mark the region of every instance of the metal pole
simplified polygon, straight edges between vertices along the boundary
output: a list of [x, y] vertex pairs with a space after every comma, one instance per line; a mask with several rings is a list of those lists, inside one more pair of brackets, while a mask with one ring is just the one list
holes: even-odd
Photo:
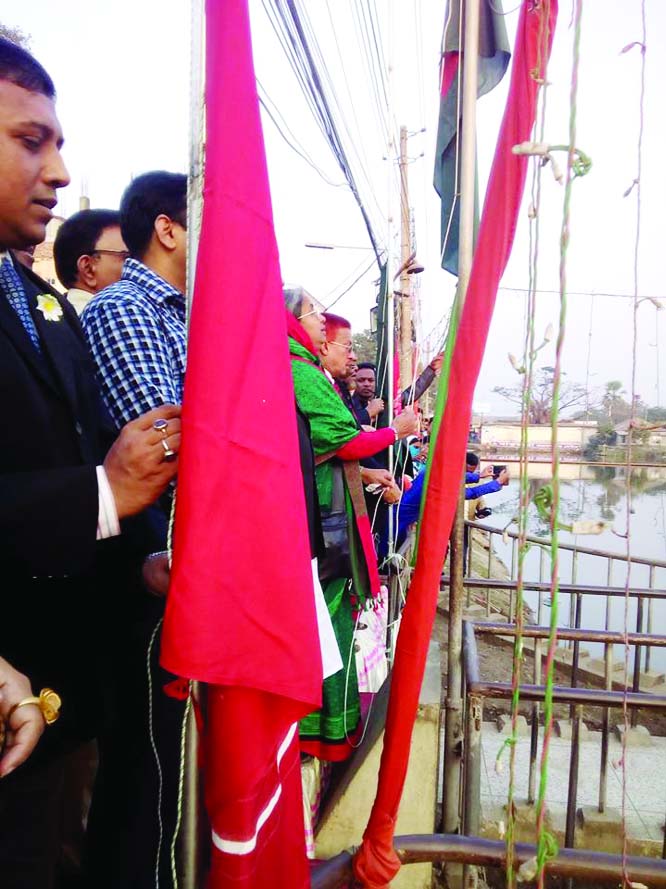
[[[187, 317], [189, 325], [194, 289], [197, 256], [203, 210], [204, 141], [205, 117], [205, 0], [192, 0], [191, 6], [190, 63], [191, 78], [190, 89], [190, 136], [187, 208], [188, 221], [187, 242]], [[201, 800], [199, 774], [199, 736], [194, 715], [194, 708], [190, 706], [186, 728], [183, 799], [183, 831], [179, 839], [179, 861], [180, 883], [184, 889], [197, 889], [202, 883], [200, 833]], [[191, 700], [199, 699], [202, 686], [195, 682], [190, 685]]]
[[409, 389], [412, 383], [412, 320], [411, 287], [410, 277], [407, 270], [411, 253], [411, 232], [408, 191], [407, 160], [407, 129], [404, 125], [400, 127], [400, 156], [399, 163], [401, 195], [401, 251], [399, 312], [400, 322], [399, 376], [401, 392]]
[[[653, 601], [650, 597], [648, 601], [647, 632], [651, 636], [653, 625]], [[648, 673], [650, 669], [651, 657], [651, 646], [646, 646], [645, 668], [645, 672]], [[654, 588], [655, 570], [654, 566], [650, 566], [649, 573], [649, 586], [652, 590]]]
[[566, 815], [565, 848], [573, 848], [575, 844], [575, 834], [576, 806], [579, 764], [580, 739], [581, 707], [577, 705], [574, 709], [574, 716], [572, 722], [572, 731], [568, 794]]
[[459, 810], [461, 751], [463, 734], [461, 689], [462, 685], [462, 632], [464, 585], [463, 571], [464, 487], [461, 485], [457, 514], [450, 541], [450, 575], [449, 596], [447, 694], [445, 702], [445, 729], [443, 786], [444, 790], [442, 820], [444, 833], [457, 833], [460, 825]]
[[[178, 867], [179, 873], [179, 884], [185, 889], [199, 889], [203, 883], [203, 870], [201, 848], [201, 788], [198, 764], [200, 739], [194, 711], [194, 706], [190, 706], [186, 729], [182, 829]], [[191, 687], [191, 702], [201, 703], [200, 694], [204, 686], [194, 681]]]
[[[632, 690], [638, 693], [640, 686], [640, 677], [641, 649], [640, 645], [636, 645], [634, 649], [634, 660]], [[643, 598], [639, 597], [637, 600], [636, 632], [641, 634], [643, 621]], [[638, 714], [635, 710], [631, 715], [631, 726], [636, 727], [638, 719]]]
[[[467, 702], [466, 716], [464, 802], [464, 834], [468, 836], [479, 836], [480, 822], [481, 754], [481, 729], [482, 723], [483, 701], [481, 697], [474, 695], [469, 695]], [[478, 869], [471, 865], [466, 865], [464, 869], [463, 886], [467, 889], [475, 889], [478, 885]]]
[[[460, 759], [462, 702], [460, 697], [462, 669], [463, 566], [464, 492], [462, 484], [460, 498], [451, 540], [451, 581], [449, 591], [449, 636], [445, 734], [443, 825], [446, 833], [458, 832], [459, 827]], [[459, 307], [463, 310], [471, 271], [474, 248], [475, 181], [476, 175], [476, 105], [478, 74], [479, 16], [479, 0], [469, 0], [466, 6], [464, 43], [461, 142], [461, 185], [459, 241], [458, 290]]]
[[[658, 859], [629, 856], [623, 861], [623, 856], [584, 850], [560, 849], [554, 858], [546, 864], [548, 877], [562, 877], [580, 880], [583, 885], [596, 885], [606, 883], [621, 883], [627, 873], [630, 880], [654, 887], [666, 887], [666, 866]], [[506, 865], [506, 841], [470, 837], [434, 835], [394, 837], [394, 847], [403, 865], [427, 862], [468, 862], [477, 866], [504, 869]], [[319, 865], [313, 870], [312, 889], [335, 889], [348, 885], [352, 872], [352, 852], [343, 852]], [[534, 857], [537, 850], [534, 844], [517, 843], [515, 849], [517, 866]]]

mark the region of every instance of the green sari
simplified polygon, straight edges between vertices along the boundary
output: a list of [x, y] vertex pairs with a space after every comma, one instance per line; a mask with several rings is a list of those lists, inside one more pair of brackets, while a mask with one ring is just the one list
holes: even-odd
[[[363, 603], [369, 595], [369, 586], [362, 548], [355, 522], [349, 491], [345, 488], [345, 497], [350, 545], [351, 577], [334, 578], [321, 583], [343, 663], [343, 669], [324, 680], [322, 708], [301, 720], [299, 730], [302, 750], [325, 760], [342, 761], [354, 751], [351, 745], [360, 732], [360, 706], [354, 650], [354, 617], [352, 611], [356, 601]], [[319, 361], [310, 351], [290, 337], [289, 344], [295, 395], [299, 407], [309, 420], [313, 447], [316, 458], [330, 454], [360, 433], [355, 420], [320, 367]], [[324, 512], [330, 509], [333, 495], [333, 458], [318, 464], [315, 474], [320, 507]]]

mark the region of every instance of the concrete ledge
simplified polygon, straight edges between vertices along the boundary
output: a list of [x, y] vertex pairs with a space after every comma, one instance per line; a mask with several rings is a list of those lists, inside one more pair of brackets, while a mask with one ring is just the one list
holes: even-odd
[[652, 688], [658, 685], [664, 684], [666, 681], [666, 674], [651, 670], [639, 673], [639, 683], [642, 688]]
[[[497, 731], [506, 735], [511, 735], [511, 714], [500, 714], [497, 719], [496, 722]], [[516, 727], [517, 731], [517, 736], [522, 737], [526, 737], [530, 735], [530, 728], [527, 722], [526, 717], [518, 714]]]
[[[573, 732], [572, 722], [569, 720], [555, 720], [553, 725], [555, 736], [565, 740], [571, 740]], [[579, 736], [581, 741], [586, 740], [589, 734], [589, 730], [586, 724], [581, 719], [580, 728], [580, 734]]]
[[[629, 727], [627, 734], [626, 741], [627, 747], [652, 747], [652, 739], [649, 730], [644, 726], [639, 725], [634, 727]], [[613, 730], [617, 739], [622, 742], [624, 731], [624, 725], [616, 725]]]

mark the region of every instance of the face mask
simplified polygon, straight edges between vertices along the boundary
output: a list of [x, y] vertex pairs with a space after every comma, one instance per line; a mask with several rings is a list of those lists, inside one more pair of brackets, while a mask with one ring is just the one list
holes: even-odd
[[412, 458], [416, 458], [419, 454], [420, 450], [420, 447], [415, 445], [410, 445], [409, 450], [412, 457]]

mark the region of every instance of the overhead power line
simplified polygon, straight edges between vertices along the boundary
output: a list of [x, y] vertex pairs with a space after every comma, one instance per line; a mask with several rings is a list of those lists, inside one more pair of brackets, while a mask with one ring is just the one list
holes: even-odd
[[[280, 114], [277, 108], [270, 98], [257, 77], [256, 84], [257, 82], [259, 102], [281, 136], [288, 146], [314, 169], [324, 182], [336, 188], [345, 187], [347, 183], [341, 182], [337, 183], [330, 180], [298, 141]], [[273, 110], [269, 107], [269, 103], [273, 106]], [[279, 115], [281, 123], [276, 119]], [[285, 134], [285, 130], [290, 135]]]
[[[567, 289], [567, 294], [574, 296], [595, 296], [617, 298], [622, 298], [644, 300], [661, 300], [666, 301], [666, 295], [653, 295], [649, 294], [636, 296], [632, 293], [606, 292], [590, 290], [588, 291], [575, 291]], [[504, 286], [500, 286], [498, 290], [520, 293], [526, 293], [530, 292], [528, 288], [523, 288]], [[560, 295], [560, 290], [556, 289], [538, 289], [533, 292], [540, 294], [545, 294]]]
[[[295, 0], [263, 0], [264, 7], [279, 41], [296, 76], [304, 96], [346, 179], [362, 215], [377, 262], [381, 266], [381, 254], [380, 241], [371, 222], [369, 211], [363, 199], [343, 142], [332, 104], [336, 100], [334, 88], [328, 76], [327, 69], [306, 15], [300, 13]], [[311, 34], [306, 35], [308, 27]]]

